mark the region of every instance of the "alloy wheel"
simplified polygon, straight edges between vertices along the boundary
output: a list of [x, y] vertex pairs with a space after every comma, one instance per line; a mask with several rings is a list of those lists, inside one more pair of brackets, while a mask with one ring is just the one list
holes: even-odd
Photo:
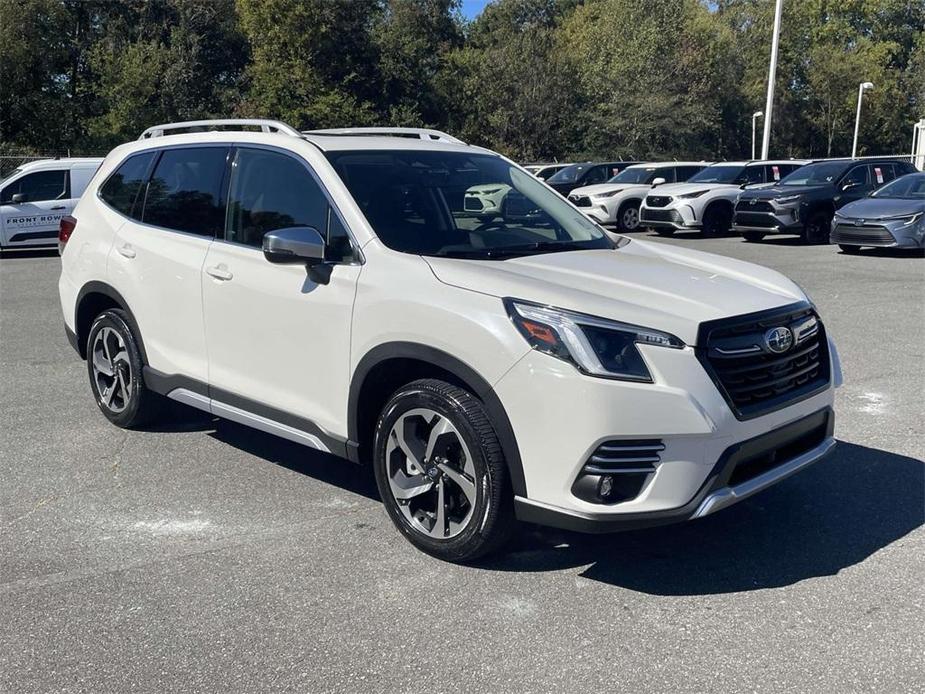
[[622, 222], [625, 229], [630, 230], [635, 230], [639, 224], [639, 210], [635, 207], [629, 207], [623, 211]]
[[408, 411], [396, 420], [389, 434], [386, 449], [386, 471], [391, 492], [400, 512], [412, 528], [434, 539], [449, 539], [461, 533], [469, 523], [476, 505], [477, 491], [474, 460], [457, 428], [444, 416], [429, 408], [417, 408]]
[[103, 327], [96, 335], [93, 343], [91, 361], [94, 381], [102, 404], [113, 413], [123, 412], [131, 400], [132, 384], [132, 371], [124, 339], [117, 331], [109, 327]]

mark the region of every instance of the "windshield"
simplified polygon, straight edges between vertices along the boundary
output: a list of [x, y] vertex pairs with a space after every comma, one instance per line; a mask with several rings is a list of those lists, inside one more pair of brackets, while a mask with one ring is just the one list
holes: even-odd
[[809, 185], [820, 185], [832, 183], [845, 170], [846, 162], [818, 162], [801, 167], [781, 180], [778, 185], [786, 186]]
[[658, 175], [658, 169], [653, 167], [645, 168], [637, 168], [629, 167], [607, 181], [609, 183], [646, 184], [651, 183]]
[[686, 180], [689, 183], [712, 183], [729, 184], [734, 183], [744, 176], [744, 166], [740, 165], [716, 165], [706, 167]]
[[585, 164], [574, 164], [566, 167], [558, 171], [546, 180], [550, 183], [569, 183], [577, 181], [583, 173], [594, 165], [587, 163]]
[[919, 173], [917, 174], [911, 174], [900, 177], [880, 188], [872, 194], [872, 197], [919, 200], [925, 200], [925, 173]]
[[382, 242], [393, 250], [420, 255], [496, 259], [556, 251], [613, 248], [613, 244], [601, 228], [572, 207], [567, 201], [535, 178], [497, 156], [459, 152], [396, 150], [392, 151], [352, 151], [328, 152], [327, 156]]

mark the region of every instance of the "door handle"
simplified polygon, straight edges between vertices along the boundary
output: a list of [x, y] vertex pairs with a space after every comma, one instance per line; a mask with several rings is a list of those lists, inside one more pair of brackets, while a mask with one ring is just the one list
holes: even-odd
[[206, 273], [217, 280], [226, 281], [233, 279], [233, 273], [221, 265], [218, 266], [206, 267]]
[[58, 210], [62, 210], [66, 209], [66, 206], [62, 206], [55, 206], [50, 208], [50, 210], [54, 211]]
[[130, 244], [125, 244], [117, 248], [118, 252], [123, 256], [130, 259], [136, 257], [136, 252]]

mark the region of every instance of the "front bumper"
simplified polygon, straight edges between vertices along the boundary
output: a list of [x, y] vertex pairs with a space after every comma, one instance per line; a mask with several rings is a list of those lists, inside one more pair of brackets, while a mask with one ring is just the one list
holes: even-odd
[[695, 229], [700, 229], [702, 225], [695, 212], [689, 205], [682, 204], [668, 207], [648, 207], [643, 204], [640, 208], [640, 226], [652, 228], [662, 228], [678, 230]]
[[[640, 346], [655, 383], [637, 383], [596, 378], [579, 374], [572, 365], [540, 352], [530, 352], [494, 386], [509, 417], [523, 463], [526, 494], [515, 501], [518, 515], [523, 520], [587, 531], [604, 531], [667, 523], [706, 515], [764, 488], [823, 456], [831, 447], [831, 415], [827, 415], [825, 438], [781, 461], [752, 479], [730, 478], [735, 452], [776, 430], [797, 431], [802, 421], [832, 409], [835, 387], [842, 379], [835, 346], [829, 340], [830, 382], [824, 390], [774, 411], [749, 419], [737, 419], [691, 347], [680, 350]], [[576, 495], [574, 487], [593, 454], [605, 443], [656, 440], [662, 447], [658, 461], [635, 496], [612, 503], [594, 502]]]
[[831, 243], [842, 245], [862, 247], [925, 248], [925, 222], [906, 226], [896, 222], [888, 222], [882, 223], [872, 222], [861, 225], [840, 222], [835, 220], [830, 236]]
[[[751, 496], [777, 483], [827, 456], [835, 448], [834, 429], [834, 414], [829, 407], [791, 424], [747, 441], [729, 447], [719, 459], [698, 493], [684, 506], [671, 510], [615, 516], [611, 514], [570, 511], [520, 497], [515, 497], [515, 507], [518, 520], [579, 532], [594, 533], [614, 532], [675, 523], [704, 517]], [[782, 447], [806, 442], [795, 454], [738, 483], [733, 483], [734, 473], [757, 460], [771, 460]]]
[[795, 205], [779, 205], [772, 201], [762, 201], [760, 205], [752, 207], [747, 203], [739, 203], [735, 206], [732, 229], [735, 233], [754, 232], [759, 232], [767, 234], [801, 234], [803, 229], [799, 204]]

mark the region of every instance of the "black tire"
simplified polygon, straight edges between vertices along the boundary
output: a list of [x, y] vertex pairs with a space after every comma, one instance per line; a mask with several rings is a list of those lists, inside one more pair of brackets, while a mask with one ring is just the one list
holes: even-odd
[[617, 216], [617, 228], [622, 232], [638, 231], [641, 227], [639, 216], [641, 201], [626, 201], [619, 209]]
[[716, 237], [723, 236], [729, 233], [732, 222], [732, 209], [726, 205], [714, 203], [707, 208], [704, 215], [701, 231], [702, 237]]
[[765, 238], [765, 234], [761, 232], [751, 231], [747, 231], [743, 232], [744, 241], [755, 243], [760, 242]]
[[[115, 425], [124, 428], [132, 428], [151, 422], [161, 411], [163, 399], [145, 386], [142, 369], [143, 363], [136, 339], [130, 328], [124, 310], [110, 309], [97, 316], [90, 328], [87, 343], [87, 365], [91, 389], [98, 406], [105, 417]], [[107, 398], [105, 394], [112, 391], [105, 388], [106, 375], [101, 376], [95, 369], [95, 351], [98, 345], [98, 336], [105, 330], [114, 331], [124, 346], [124, 355], [118, 359], [113, 354], [108, 366], [118, 375], [113, 377], [113, 388], [122, 393], [128, 392], [126, 397]], [[125, 388], [117, 388], [119, 376]], [[107, 332], [104, 338], [113, 334]], [[114, 404], [106, 404], [109, 399]]]
[[676, 230], [671, 228], [654, 228], [654, 231], [659, 235], [665, 237], [669, 237], [673, 236]]
[[828, 244], [829, 240], [831, 223], [831, 216], [823, 210], [812, 214], [805, 223], [800, 237], [803, 243], [813, 245], [824, 244]]
[[[469, 562], [499, 549], [509, 538], [515, 526], [513, 499], [506, 463], [499, 441], [482, 403], [466, 390], [439, 380], [423, 379], [407, 384], [394, 394], [384, 408], [376, 424], [374, 443], [374, 468], [378, 489], [388, 515], [401, 533], [417, 548], [440, 559], [453, 562]], [[397, 464], [387, 458], [392, 428], [403, 415], [418, 409], [431, 411], [450, 422], [471, 454], [474, 473], [475, 503], [471, 505], [471, 513], [459, 533], [445, 539], [435, 537], [414, 524], [404, 513], [411, 513], [409, 500], [400, 505], [390, 485], [390, 475]], [[435, 488], [418, 498], [437, 492]], [[407, 458], [396, 466], [407, 465]], [[421, 473], [420, 478], [428, 482], [427, 476]], [[406, 456], [399, 454], [399, 461]]]
[[861, 246], [857, 246], [849, 245], [839, 244], [839, 247], [843, 253], [851, 255], [855, 255], [860, 254], [861, 250]]

